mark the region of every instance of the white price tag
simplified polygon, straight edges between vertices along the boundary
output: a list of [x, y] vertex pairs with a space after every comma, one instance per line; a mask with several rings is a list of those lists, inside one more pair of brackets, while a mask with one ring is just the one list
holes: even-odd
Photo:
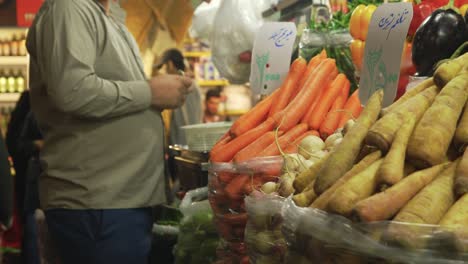
[[366, 41], [362, 72], [360, 82], [360, 87], [359, 96], [361, 103], [365, 105], [372, 94], [379, 89], [384, 89], [384, 93], [383, 106], [386, 107], [393, 103], [397, 90], [400, 71], [401, 58], [404, 42], [413, 16], [412, 3], [387, 3], [378, 7], [372, 16]]
[[294, 23], [290, 22], [268, 22], [261, 27], [256, 35], [252, 55], [250, 81], [252, 90], [255, 95], [262, 94], [269, 94], [281, 85], [289, 70], [293, 46], [296, 36], [296, 27]]

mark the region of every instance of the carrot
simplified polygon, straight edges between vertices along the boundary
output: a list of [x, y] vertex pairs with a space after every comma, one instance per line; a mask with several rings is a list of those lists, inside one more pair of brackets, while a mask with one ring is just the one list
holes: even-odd
[[233, 200], [237, 200], [241, 198], [242, 198], [243, 190], [244, 186], [247, 184], [250, 179], [249, 175], [243, 174], [241, 174], [232, 179], [230, 183], [227, 184], [225, 188], [225, 192], [228, 197]]
[[393, 185], [400, 181], [404, 177], [405, 157], [408, 141], [414, 128], [416, 124], [415, 117], [409, 116], [404, 122], [400, 129], [397, 133], [389, 151], [382, 164], [378, 171], [379, 182], [383, 184], [389, 185]]
[[[428, 185], [416, 194], [400, 211], [392, 221], [416, 224], [437, 224], [442, 218], [453, 204], [455, 200], [454, 198], [453, 187], [455, 171], [458, 161], [454, 161], [443, 172]], [[426, 243], [425, 239], [413, 239], [421, 236], [421, 231], [419, 227], [415, 225], [407, 225], [389, 224], [387, 235], [392, 243], [408, 248], [423, 248]]]
[[324, 94], [326, 94], [330, 87], [332, 82], [334, 79], [339, 73], [338, 69], [335, 67], [334, 69], [327, 80], [323, 83], [318, 96], [317, 96], [311, 104], [305, 115], [301, 118], [301, 123], [308, 123], [310, 119], [314, 116], [316, 111], [319, 106], [321, 101], [322, 101]]
[[327, 58], [326, 50], [324, 48], [320, 53], [310, 59], [306, 69], [303, 74], [297, 86], [297, 87], [296, 91], [295, 89], [291, 98], [295, 98], [299, 92], [304, 86], [304, 85], [313, 72], [322, 61]]
[[323, 82], [330, 78], [330, 74], [336, 66], [334, 59], [325, 59], [317, 68], [314, 72], [314, 78], [309, 78], [304, 87], [299, 93], [289, 104], [284, 110], [274, 115], [277, 126], [279, 126], [280, 130], [285, 131], [289, 130], [299, 122], [309, 106], [319, 92], [319, 90]]
[[457, 168], [456, 172], [455, 187], [455, 192], [457, 196], [458, 197], [459, 197], [468, 193], [468, 149], [466, 149]]
[[291, 66], [288, 74], [282, 85], [279, 89], [280, 91], [278, 96], [273, 103], [269, 112], [269, 117], [271, 117], [285, 108], [289, 102], [293, 93], [296, 88], [301, 77], [306, 69], [307, 65], [305, 59], [299, 57], [293, 62]]
[[340, 115], [339, 119], [338, 128], [343, 127], [348, 120], [353, 119], [357, 119], [359, 116], [363, 108], [362, 107], [359, 98], [359, 89], [358, 89], [349, 97], [344, 106], [343, 111]]
[[396, 133], [404, 121], [405, 116], [413, 116], [417, 123], [419, 121], [435, 99], [439, 91], [439, 90], [435, 85], [414, 96], [404, 103], [400, 105], [399, 109], [396, 109], [378, 120], [371, 128], [366, 138], [366, 143], [369, 145], [376, 146], [385, 153], [388, 151]]
[[395, 109], [399, 109], [400, 105], [404, 103], [411, 98], [416, 95], [428, 88], [434, 85], [434, 81], [433, 78], [429, 78], [408, 91], [395, 102], [381, 111], [381, 115], [383, 116], [391, 112]]
[[276, 98], [279, 94], [279, 90], [275, 90], [275, 91], [264, 99], [259, 102], [250, 110], [234, 122], [229, 132], [235, 137], [237, 137], [256, 127], [260, 124], [267, 119], [269, 112], [273, 102], [276, 101]]
[[450, 164], [438, 177], [414, 196], [395, 217], [394, 221], [411, 223], [428, 224], [437, 224], [454, 202], [453, 184], [454, 182], [455, 171], [459, 161], [455, 161]]
[[292, 143], [287, 146], [284, 152], [287, 154], [298, 153], [298, 148], [301, 141], [306, 137], [311, 135], [318, 136], [319, 136], [319, 134], [318, 132], [314, 130], [311, 130], [304, 133], [300, 136]]
[[358, 163], [351, 168], [346, 174], [333, 184], [333, 186], [329, 188], [323, 193], [312, 203], [310, 207], [320, 209], [325, 211], [328, 206], [328, 204], [331, 199], [335, 195], [336, 191], [340, 187], [353, 177], [361, 172], [368, 167], [373, 163], [381, 158], [382, 155], [380, 151], [376, 151], [369, 154], [365, 157]]
[[468, 53], [466, 53], [461, 56], [454, 59], [449, 60], [439, 65], [434, 73], [434, 83], [441, 89], [461, 71], [468, 61]]
[[381, 221], [389, 219], [395, 215], [402, 207], [422, 189], [431, 182], [444, 170], [451, 164], [449, 163], [444, 163], [427, 169], [415, 172], [403, 179], [395, 185], [382, 192], [376, 194], [356, 204], [354, 211], [361, 221], [369, 222], [376, 221]]
[[321, 194], [332, 185], [349, 170], [351, 169], [359, 154], [364, 141], [364, 139], [369, 129], [376, 120], [382, 105], [383, 94], [383, 90], [379, 90], [372, 95], [369, 99], [365, 108], [356, 122], [345, 135], [341, 143], [335, 147], [335, 150], [330, 155], [322, 169], [318, 173], [314, 188], [317, 194]]
[[458, 227], [467, 228], [468, 226], [468, 194], [464, 194], [448, 211], [443, 217], [439, 223], [440, 226], [447, 227]]
[[339, 123], [342, 112], [340, 112], [343, 108], [345, 104], [348, 97], [350, 87], [350, 83], [348, 79], [346, 79], [341, 90], [340, 94], [333, 103], [329, 111], [326, 115], [325, 119], [320, 126], [320, 134], [322, 138], [326, 138], [330, 135], [334, 133], [338, 127], [338, 123]]
[[334, 197], [330, 201], [328, 205], [328, 209], [332, 212], [337, 213], [344, 216], [350, 216], [355, 205], [360, 201], [372, 195], [376, 189], [377, 185], [377, 171], [380, 166], [382, 162], [382, 158], [372, 164], [361, 172], [356, 175], [349, 180], [336, 190]]
[[295, 179], [293, 185], [296, 191], [301, 192], [306, 188], [312, 183], [314, 182], [318, 172], [323, 166], [325, 162], [325, 161], [329, 155], [327, 155], [313, 164], [307, 169], [301, 172]]
[[282, 150], [286, 148], [290, 142], [294, 141], [294, 140], [305, 132], [307, 131], [307, 125], [305, 124], [299, 124], [288, 131], [283, 135], [278, 138], [278, 142], [273, 142], [262, 151], [260, 152], [258, 156], [260, 157], [271, 156], [275, 156], [280, 154], [280, 152], [281, 152], [279, 148]]
[[269, 131], [270, 131], [274, 128], [275, 122], [273, 119], [270, 118], [255, 128], [235, 138], [228, 143], [217, 148], [213, 148], [210, 153], [210, 157], [211, 161], [216, 162], [227, 162], [231, 161], [236, 154], [241, 150]]
[[296, 204], [298, 206], [303, 207], [307, 207], [318, 197], [313, 189], [313, 182], [310, 183], [311, 188], [309, 188], [303, 192], [298, 194], [294, 195], [292, 199]]
[[407, 153], [409, 160], [418, 167], [426, 167], [443, 162], [446, 158], [447, 151], [454, 135], [459, 117], [462, 113], [463, 109], [468, 97], [468, 71], [467, 73], [459, 75], [453, 79], [445, 86], [421, 119], [415, 129], [409, 142]]
[[217, 142], [212, 148], [212, 149], [221, 147], [222, 146], [228, 143], [232, 138], [230, 134], [230, 131], [227, 131]]
[[226, 223], [232, 226], [237, 225], [245, 225], [247, 222], [247, 213], [239, 213], [241, 214], [235, 213], [229, 213], [231, 214], [226, 214], [222, 216], [225, 223]]
[[[275, 131], [271, 131], [266, 133], [262, 136], [258, 138], [253, 142], [237, 153], [234, 157], [234, 161], [236, 162], [240, 162], [248, 160], [257, 156], [258, 154], [275, 141]], [[280, 135], [284, 132], [279, 131], [279, 135]]]
[[456, 130], [454, 138], [454, 142], [457, 146], [461, 152], [465, 149], [468, 144], [468, 100], [466, 104], [465, 102], [465, 108]]

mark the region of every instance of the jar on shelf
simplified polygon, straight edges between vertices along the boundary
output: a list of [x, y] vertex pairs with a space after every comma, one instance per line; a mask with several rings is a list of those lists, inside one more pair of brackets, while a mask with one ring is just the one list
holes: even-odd
[[2, 93], [6, 93], [7, 89], [7, 81], [6, 72], [4, 71], [0, 71], [0, 94]]
[[7, 38], [4, 39], [2, 47], [3, 52], [3, 56], [9, 56], [11, 55], [11, 51], [10, 46], [11, 39], [7, 37]]
[[19, 39], [18, 39], [16, 34], [13, 34], [10, 45], [10, 55], [13, 56], [19, 56]]
[[8, 75], [7, 82], [7, 92], [10, 93], [15, 93], [16, 91], [16, 83], [15, 72], [11, 71], [10, 71]]
[[25, 56], [27, 55], [26, 40], [26, 35], [27, 34], [23, 33], [20, 38], [19, 45], [19, 56]]
[[20, 93], [24, 92], [25, 88], [25, 81], [23, 71], [20, 71], [16, 78], [16, 92], [18, 93]]

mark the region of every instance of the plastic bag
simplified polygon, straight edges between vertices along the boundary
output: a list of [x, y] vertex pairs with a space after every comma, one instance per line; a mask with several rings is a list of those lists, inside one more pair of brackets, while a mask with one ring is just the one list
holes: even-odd
[[223, 0], [214, 20], [213, 29], [211, 38], [212, 58], [215, 65], [223, 78], [227, 78], [231, 83], [238, 84], [242, 84], [248, 82], [250, 73], [250, 63], [241, 63], [238, 56], [243, 52], [252, 50], [256, 32], [264, 23], [261, 13], [279, 0], [259, 0], [255, 1], [247, 0]]
[[246, 207], [248, 215], [248, 220], [245, 232], [245, 241], [251, 264], [252, 263], [284, 263], [285, 259], [285, 255], [287, 248], [286, 240], [281, 232], [281, 228], [283, 221], [283, 217], [282, 210], [284, 207], [285, 198], [275, 195], [265, 194], [258, 192], [253, 192], [252, 194], [245, 198]]
[[[219, 234], [227, 246], [223, 248], [230, 248], [226, 254], [233, 255], [242, 260], [248, 258], [244, 250], [239, 250], [244, 248], [244, 234], [247, 221], [247, 215], [244, 200], [244, 198], [255, 190], [259, 190], [264, 183], [272, 181], [277, 183], [283, 162], [283, 157], [273, 157], [257, 158], [239, 164], [227, 163], [216, 163], [210, 164], [209, 175], [209, 201], [214, 214], [216, 226]], [[217, 253], [224, 258], [221, 248]], [[238, 255], [239, 252], [244, 255]]]
[[284, 222], [282, 230], [288, 242], [289, 247], [285, 263], [383, 263], [388, 262], [421, 264], [426, 263], [466, 263], [468, 259], [468, 231], [463, 228], [449, 231], [433, 225], [418, 225], [386, 221], [370, 223], [353, 223], [348, 219], [341, 216], [329, 214], [323, 211], [311, 208], [300, 208], [295, 205], [289, 197], [285, 204], [284, 213]]
[[179, 234], [177, 244], [174, 249], [174, 254], [176, 258], [175, 263], [194, 264], [211, 263], [215, 260], [216, 252], [219, 242], [219, 238], [213, 222], [213, 214], [207, 199], [208, 195], [208, 187], [204, 187], [187, 192], [180, 205], [180, 210], [184, 216], [179, 227]]
[[198, 6], [194, 12], [192, 20], [192, 25], [189, 30], [190, 36], [194, 38], [198, 38], [207, 42], [210, 38], [212, 34], [213, 29], [213, 25], [215, 17], [220, 5], [221, 0], [213, 0], [209, 3], [203, 3]]
[[327, 54], [327, 56], [336, 60], [336, 64], [340, 72], [344, 73], [351, 82], [351, 88], [350, 93], [352, 93], [357, 87], [358, 82], [356, 76], [357, 73], [351, 56], [350, 45], [352, 38], [347, 30], [338, 30], [330, 32], [317, 32], [306, 28], [302, 33], [299, 45], [299, 55], [308, 61], [314, 56], [321, 52], [325, 47]]

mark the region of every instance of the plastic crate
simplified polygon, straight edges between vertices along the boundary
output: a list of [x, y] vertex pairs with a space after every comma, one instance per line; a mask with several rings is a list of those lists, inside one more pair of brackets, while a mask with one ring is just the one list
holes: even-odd
[[184, 131], [186, 136], [187, 144], [190, 150], [197, 151], [209, 151], [218, 140], [231, 128], [232, 122], [215, 122], [213, 123], [209, 123], [184, 126], [182, 128]]

